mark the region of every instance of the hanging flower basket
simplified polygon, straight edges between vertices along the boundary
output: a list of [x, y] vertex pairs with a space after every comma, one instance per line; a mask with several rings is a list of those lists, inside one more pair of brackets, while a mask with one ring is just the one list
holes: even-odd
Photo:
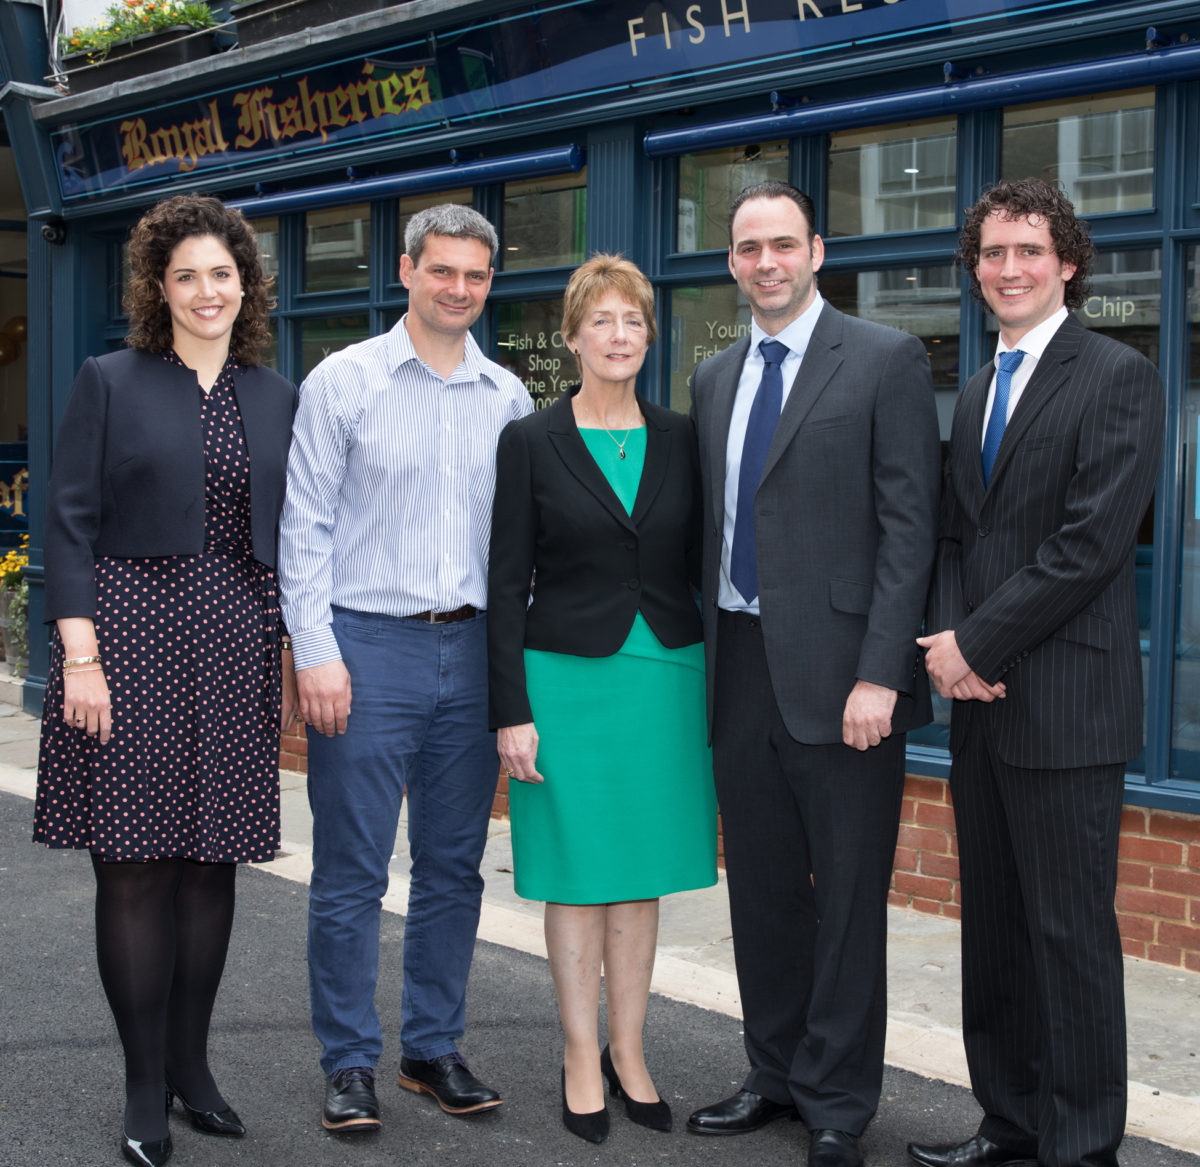
[[230, 13], [235, 20], [239, 44], [245, 47], [317, 26], [391, 6], [397, 0], [246, 0], [232, 5]]
[[86, 92], [102, 86], [180, 65], [192, 63], [211, 55], [214, 51], [213, 38], [208, 34], [195, 35], [195, 30], [182, 26], [138, 36], [129, 41], [112, 46], [105, 57], [99, 59], [92, 52], [64, 55], [61, 60], [71, 93]]

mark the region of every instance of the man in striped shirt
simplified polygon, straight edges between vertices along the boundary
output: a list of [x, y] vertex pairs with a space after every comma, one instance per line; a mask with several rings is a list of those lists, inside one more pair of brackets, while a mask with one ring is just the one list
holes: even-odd
[[492, 224], [470, 208], [442, 204], [417, 213], [407, 226], [399, 276], [410, 294], [408, 312], [390, 331], [325, 358], [302, 384], [289, 463], [287, 496], [281, 524], [280, 573], [285, 619], [292, 636], [302, 718], [308, 723], [309, 797], [314, 817], [308, 944], [312, 1014], [327, 1083], [322, 1125], [339, 1132], [375, 1131], [381, 1126], [373, 1072], [383, 1049], [375, 1003], [381, 909], [402, 799], [407, 791], [411, 886], [404, 941], [400, 1086], [432, 1095], [449, 1114], [493, 1110], [502, 1098], [473, 1076], [457, 1051], [483, 886], [479, 870], [499, 764], [487, 717], [486, 582], [496, 440], [504, 425], [534, 408], [520, 380], [484, 356], [469, 331], [487, 301], [498, 243]]

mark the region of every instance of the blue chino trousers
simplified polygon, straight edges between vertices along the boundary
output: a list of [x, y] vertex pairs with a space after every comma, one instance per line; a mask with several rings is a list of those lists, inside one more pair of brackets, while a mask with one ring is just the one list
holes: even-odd
[[486, 616], [443, 625], [333, 608], [333, 630], [351, 679], [351, 710], [346, 733], [330, 738], [308, 729], [309, 796], [313, 817], [313, 871], [310, 889], [308, 956], [313, 1027], [322, 1047], [321, 1066], [327, 1075], [354, 1065], [375, 1066], [382, 1051], [382, 1031], [375, 1005], [381, 910], [402, 802], [407, 790], [412, 879], [404, 937], [401, 1047], [404, 1056], [426, 1060], [454, 1051], [465, 1025], [465, 997], [484, 885], [479, 870], [498, 773], [495, 735], [488, 732]]

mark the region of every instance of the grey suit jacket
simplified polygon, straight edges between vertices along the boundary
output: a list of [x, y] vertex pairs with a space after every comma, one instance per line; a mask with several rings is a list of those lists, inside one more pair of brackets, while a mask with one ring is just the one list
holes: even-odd
[[956, 751], [973, 717], [990, 717], [999, 756], [1009, 764], [1032, 768], [1064, 768], [1123, 763], [1135, 756], [1142, 744], [1142, 675], [1134, 580], [1136, 533], [1152, 494], [1163, 442], [1164, 396], [1156, 368], [1132, 348], [1090, 331], [1070, 316], [1051, 340], [1009, 420], [987, 487], [983, 482], [980, 453], [984, 412], [993, 370], [990, 363], [968, 381], [956, 405], [942, 511], [937, 570], [929, 617], [930, 631], [952, 628], [966, 661], [987, 682], [1005, 681], [1008, 697], [995, 703], [955, 702], [950, 747]]
[[[939, 437], [929, 364], [923, 343], [911, 335], [845, 315], [826, 303], [784, 407], [757, 493], [755, 506], [761, 622], [774, 695], [790, 735], [810, 745], [841, 742], [844, 702], [858, 678], [899, 691], [893, 727], [902, 732], [929, 721], [931, 715], [927, 683], [915, 640], [920, 633], [934, 551], [939, 479]], [[728, 429], [739, 377], [749, 346], [748, 337], [701, 363], [692, 377], [692, 415], [699, 443], [705, 514], [702, 576], [710, 733], [717, 643], [717, 601], [723, 529]]]

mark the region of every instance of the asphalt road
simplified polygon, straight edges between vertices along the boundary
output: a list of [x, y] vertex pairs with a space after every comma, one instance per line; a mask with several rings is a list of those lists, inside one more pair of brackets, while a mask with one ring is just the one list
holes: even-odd
[[[629, 1124], [617, 1103], [608, 1141], [596, 1148], [572, 1136], [561, 1126], [559, 1091], [560, 1040], [550, 979], [543, 959], [483, 942], [476, 949], [463, 1051], [479, 1076], [502, 1091], [506, 1101], [496, 1112], [465, 1119], [444, 1115], [430, 1097], [410, 1094], [396, 1086], [403, 919], [384, 914], [378, 1002], [388, 1040], [377, 1079], [385, 1126], [378, 1136], [331, 1136], [319, 1126], [324, 1084], [309, 1023], [304, 947], [306, 887], [258, 869], [242, 869], [235, 931], [212, 1034], [212, 1065], [224, 1092], [250, 1130], [246, 1140], [224, 1140], [201, 1135], [177, 1117], [172, 1125], [179, 1167], [334, 1167], [433, 1167], [573, 1167], [577, 1165], [799, 1165], [805, 1162], [807, 1139], [803, 1126], [782, 1121], [750, 1136], [702, 1139], [682, 1129], [688, 1112], [737, 1090], [744, 1067], [739, 1024], [726, 1016], [658, 997], [652, 998], [647, 1025], [648, 1060], [660, 1090], [674, 1110], [677, 1130], [666, 1135]], [[45, 850], [30, 843], [30, 801], [0, 792], [0, 1167], [117, 1164], [123, 1093], [120, 1051], [95, 968], [92, 932], [92, 875], [86, 854]], [[879, 1113], [861, 1142], [871, 1167], [906, 1167], [906, 1141], [952, 1141], [973, 1133], [980, 1113], [968, 1091], [889, 1068]], [[1126, 1139], [1121, 1156], [1124, 1167], [1200, 1167], [1200, 1158], [1141, 1139]]]

